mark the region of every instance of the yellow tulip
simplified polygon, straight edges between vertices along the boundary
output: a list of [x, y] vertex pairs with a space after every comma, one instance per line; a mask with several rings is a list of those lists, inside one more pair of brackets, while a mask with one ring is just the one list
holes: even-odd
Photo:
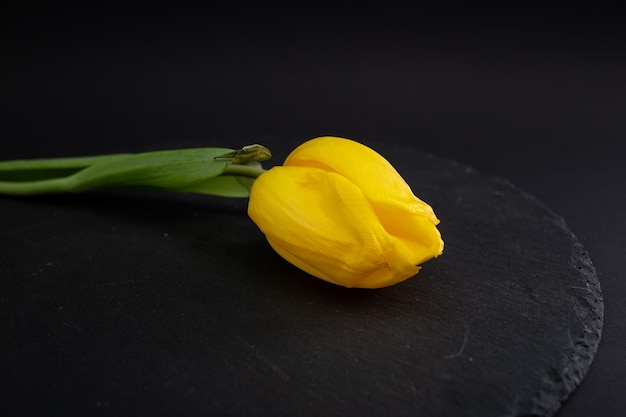
[[440, 222], [429, 205], [415, 196], [409, 186], [390, 163], [374, 150], [353, 140], [335, 137], [320, 137], [303, 143], [290, 153], [282, 166], [275, 166], [259, 176], [253, 184], [249, 201], [248, 214], [264, 234], [272, 248], [286, 260], [311, 275], [341, 286], [363, 288], [382, 288], [401, 282], [417, 274], [422, 263], [443, 253], [444, 244], [436, 225]]

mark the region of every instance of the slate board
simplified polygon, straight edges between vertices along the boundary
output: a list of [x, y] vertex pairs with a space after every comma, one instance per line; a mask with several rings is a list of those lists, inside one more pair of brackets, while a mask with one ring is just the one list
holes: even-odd
[[[245, 212], [247, 201], [188, 195], [110, 193], [30, 198], [0, 198], [0, 402], [4, 415], [138, 415], [441, 416], [551, 416], [583, 379], [598, 347], [604, 315], [601, 290], [588, 254], [558, 215], [507, 181], [484, 175], [467, 166], [410, 149], [384, 144], [375, 148], [390, 160], [411, 185], [415, 193], [435, 208], [446, 245], [444, 256], [426, 263], [416, 277], [392, 287], [378, 290], [343, 289], [308, 276], [276, 256]], [[277, 146], [284, 155], [290, 148]]]

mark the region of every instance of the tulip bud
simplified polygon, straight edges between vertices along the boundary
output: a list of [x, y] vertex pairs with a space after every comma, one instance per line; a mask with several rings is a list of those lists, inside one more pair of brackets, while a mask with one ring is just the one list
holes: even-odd
[[291, 152], [282, 166], [277, 166], [260, 175], [253, 184], [247, 213], [264, 234], [272, 248], [286, 260], [309, 274], [329, 282], [346, 287], [379, 288], [392, 285], [414, 276], [420, 269], [420, 264], [442, 253], [444, 244], [436, 226], [439, 222], [430, 206], [415, 196], [408, 185], [389, 162], [372, 149], [352, 140], [334, 137], [321, 137], [307, 141]]

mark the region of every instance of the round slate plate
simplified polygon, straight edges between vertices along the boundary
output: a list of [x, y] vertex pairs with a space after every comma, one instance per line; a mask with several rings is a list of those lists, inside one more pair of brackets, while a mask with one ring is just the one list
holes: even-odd
[[[551, 416], [584, 377], [596, 351], [602, 327], [603, 307], [600, 287], [588, 255], [562, 219], [532, 197], [507, 182], [478, 173], [470, 167], [405, 148], [381, 145], [375, 148], [394, 164], [416, 193], [435, 208], [446, 245], [443, 256], [425, 263], [418, 276], [395, 286], [378, 290], [344, 289], [310, 277], [276, 256], [245, 212], [247, 201], [187, 195], [107, 193], [0, 200], [0, 302], [2, 338], [0, 345], [1, 401], [7, 416], [39, 411], [47, 415], [160, 415], [441, 416]], [[276, 165], [291, 147], [277, 145]]]

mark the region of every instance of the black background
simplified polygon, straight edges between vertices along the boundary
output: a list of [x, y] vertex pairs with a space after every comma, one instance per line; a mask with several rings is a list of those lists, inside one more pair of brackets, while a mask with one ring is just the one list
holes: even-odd
[[524, 8], [469, 10], [380, 10], [375, 7], [338, 10], [308, 4], [293, 10], [254, 7], [172, 10], [167, 7], [80, 9], [56, 6], [5, 7], [1, 28], [0, 99], [2, 159], [126, 152], [204, 142], [208, 146], [239, 147], [275, 135], [301, 140], [328, 134], [370, 142], [392, 142], [453, 159], [513, 182], [562, 216], [590, 254], [602, 286], [605, 302], [605, 323], [599, 352], [586, 379], [559, 412], [558, 416], [620, 416], [626, 406], [624, 397], [626, 332], [623, 271], [626, 267], [626, 222], [622, 209], [626, 203], [622, 144], [626, 128], [623, 114], [626, 109], [626, 56], [618, 14], [610, 10], [529, 10]]

